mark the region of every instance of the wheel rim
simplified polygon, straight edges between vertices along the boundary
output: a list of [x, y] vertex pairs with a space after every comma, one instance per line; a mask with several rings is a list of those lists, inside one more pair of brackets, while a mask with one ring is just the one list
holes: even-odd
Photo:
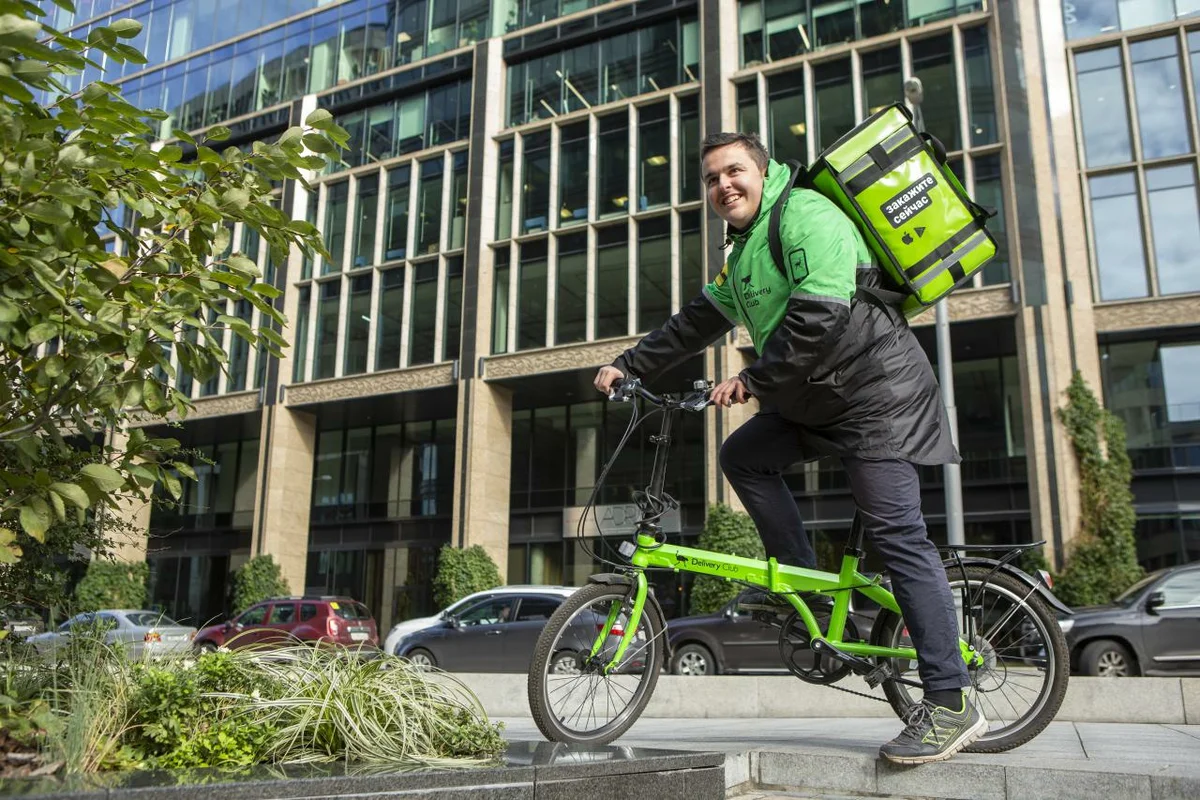
[[554, 666], [559, 659], [549, 659], [542, 687], [542, 702], [561, 728], [580, 741], [604, 740], [608, 733], [621, 727], [631, 715], [650, 686], [652, 674], [644, 665], [658, 663], [655, 650], [661, 647], [665, 628], [652, 637], [644, 615], [622, 659], [612, 672], [603, 669], [615, 654], [618, 637], [611, 634], [594, 659], [590, 654], [598, 632], [606, 621], [614, 603], [620, 608], [612, 630], [622, 630], [629, 617], [630, 606], [625, 595], [616, 593], [602, 596], [576, 610], [560, 628], [549, 652], [571, 651], [580, 655], [574, 659], [577, 668], [574, 673], [555, 672]]
[[693, 650], [689, 650], [680, 655], [677, 662], [677, 671], [679, 675], [690, 676], [701, 676], [709, 674], [709, 668], [708, 659], [700, 652]]
[[417, 652], [410, 655], [409, 659], [412, 664], [422, 669], [428, 669], [433, 667], [433, 662], [430, 656], [422, 652]]
[[1129, 674], [1129, 665], [1123, 654], [1114, 650], [1109, 650], [1101, 653], [1097, 660], [1097, 672], [1100, 677], [1127, 677]]
[[[989, 730], [978, 741], [985, 743], [1014, 734], [1036, 718], [1052, 695], [1049, 684], [1059, 667], [1049, 630], [1022, 598], [1002, 585], [989, 582], [981, 596], [977, 584], [973, 586], [972, 604], [976, 635], [973, 645], [983, 658], [985, 664], [970, 672], [971, 684], [967, 689], [968, 698], [988, 720]], [[961, 635], [963, 626], [962, 580], [950, 581]], [[892, 659], [892, 666], [904, 678], [918, 679], [916, 662]], [[912, 646], [904, 625], [894, 625], [889, 646]], [[919, 701], [921, 694], [918, 688], [896, 683], [897, 688], [910, 704]]]
[[556, 656], [551, 665], [550, 669], [550, 673], [556, 675], [577, 675], [581, 673], [578, 657], [573, 653], [565, 653]]

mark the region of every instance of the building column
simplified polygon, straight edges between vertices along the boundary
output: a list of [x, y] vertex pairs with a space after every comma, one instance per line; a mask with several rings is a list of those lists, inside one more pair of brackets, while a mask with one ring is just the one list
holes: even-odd
[[253, 532], [252, 555], [269, 554], [278, 563], [292, 593], [301, 594], [305, 588], [316, 435], [316, 415], [274, 404], [264, 408]]
[[1074, 130], [1065, 60], [1061, 16], [1057, 7], [1034, 6], [1003, 0], [998, 5], [998, 57], [1004, 78], [1001, 111], [1007, 131], [1009, 175], [1005, 199], [1014, 213], [1013, 279], [1020, 292], [1021, 309], [1016, 319], [1022, 390], [1027, 401], [1025, 425], [1033, 538], [1046, 540], [1045, 555], [1058, 566], [1079, 526], [1078, 470], [1071, 444], [1059, 416], [1072, 375], [1079, 370], [1099, 394], [1099, 363], [1090, 301], [1074, 303], [1074, 295], [1086, 296], [1090, 289], [1085, 233], [1080, 208]]
[[453, 507], [453, 544], [459, 547], [482, 546], [496, 563], [502, 578], [507, 575], [510, 485], [511, 481], [512, 391], [506, 388], [488, 384], [480, 379], [470, 379], [459, 383], [458, 421], [456, 432], [456, 449], [461, 462], [456, 464]]

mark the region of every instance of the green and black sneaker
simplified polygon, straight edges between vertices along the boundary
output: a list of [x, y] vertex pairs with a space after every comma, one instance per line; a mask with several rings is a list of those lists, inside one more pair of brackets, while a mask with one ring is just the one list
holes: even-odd
[[947, 759], [980, 738], [989, 728], [985, 718], [966, 698], [964, 692], [960, 709], [956, 710], [923, 700], [910, 707], [903, 717], [906, 727], [896, 738], [881, 747], [880, 754], [894, 763], [915, 765]]

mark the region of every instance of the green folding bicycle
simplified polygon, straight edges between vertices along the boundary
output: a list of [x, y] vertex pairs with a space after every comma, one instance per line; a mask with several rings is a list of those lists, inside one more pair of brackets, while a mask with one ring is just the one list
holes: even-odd
[[[665, 543], [658, 520], [677, 504], [663, 492], [673, 422], [680, 412], [699, 412], [708, 405], [709, 383], [698, 381], [692, 394], [656, 396], [632, 379], [618, 385], [611, 399], [633, 401], [634, 413], [623, 439], [598, 479], [597, 489], [640, 421], [654, 413], [662, 413], [661, 429], [650, 439], [656, 448], [649, 487], [635, 497], [642, 512], [634, 540], [621, 542], [614, 572], [597, 575], [563, 603], [548, 621], [536, 645], [528, 679], [528, 693], [534, 721], [550, 741], [606, 745], [620, 736], [636, 721], [650, 699], [669, 653], [664, 615], [647, 582], [646, 570], [668, 570], [714, 576], [782, 595], [794, 609], [780, 624], [779, 649], [783, 665], [804, 681], [829, 686], [853, 673], [862, 676], [870, 688], [882, 687], [884, 699], [900, 717], [921, 697], [916, 658], [899, 606], [881, 577], [861, 574], [863, 530], [856, 517], [838, 573], [780, 565], [773, 559], [761, 561]], [[1055, 612], [1071, 613], [1050, 591], [1048, 575], [1030, 576], [1011, 563], [1023, 550], [1037, 545], [1009, 547], [999, 559], [981, 557], [977, 552], [997, 548], [961, 546], [954, 548], [945, 565], [958, 610], [961, 652], [971, 679], [967, 694], [989, 721], [989, 731], [966, 750], [974, 752], [1001, 752], [1032, 740], [1055, 716], [1067, 689], [1070, 657]], [[851, 591], [858, 592], [880, 607], [867, 642], [858, 637], [849, 611]], [[833, 601], [809, 605], [817, 595]], [[642, 412], [646, 403], [660, 411]]]

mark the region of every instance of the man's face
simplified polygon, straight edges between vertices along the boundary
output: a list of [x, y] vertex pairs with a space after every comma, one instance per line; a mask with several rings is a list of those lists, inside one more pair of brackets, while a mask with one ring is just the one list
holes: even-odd
[[742, 229], [752, 222], [758, 211], [762, 195], [765, 171], [756, 165], [749, 152], [740, 144], [735, 143], [712, 150], [705, 156], [702, 166], [702, 176], [707, 188], [708, 201], [716, 213], [732, 227]]

